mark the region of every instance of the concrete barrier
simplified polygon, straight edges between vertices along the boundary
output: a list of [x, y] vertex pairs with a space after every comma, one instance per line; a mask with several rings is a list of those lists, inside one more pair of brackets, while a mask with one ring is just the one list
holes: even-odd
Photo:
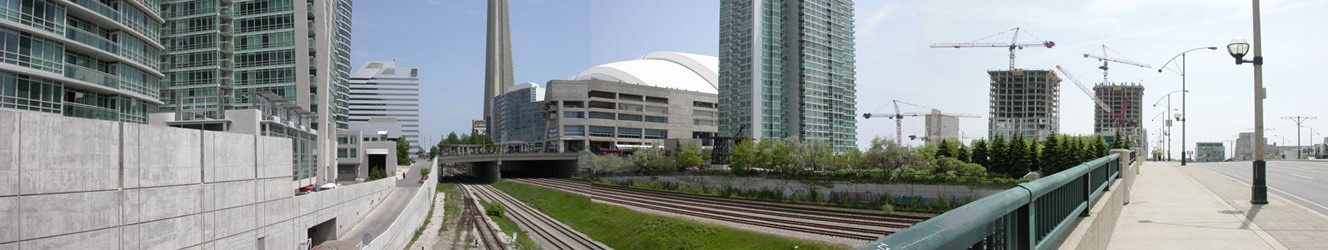
[[[384, 232], [372, 239], [370, 243], [363, 249], [403, 249], [409, 244], [414, 235], [414, 233], [424, 222], [433, 203], [433, 199], [436, 189], [438, 173], [436, 170], [431, 171], [427, 180], [416, 192], [402, 212]], [[436, 158], [431, 166], [437, 166]]]

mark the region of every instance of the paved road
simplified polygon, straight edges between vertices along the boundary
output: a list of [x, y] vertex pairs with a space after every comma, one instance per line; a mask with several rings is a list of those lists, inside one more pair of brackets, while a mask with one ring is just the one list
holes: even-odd
[[[1317, 212], [1328, 215], [1328, 162], [1322, 161], [1267, 161], [1267, 181], [1269, 192], [1283, 196]], [[1207, 168], [1247, 183], [1252, 183], [1252, 163], [1248, 161], [1241, 162], [1201, 163], [1189, 163], [1190, 166]]]
[[327, 241], [322, 244], [325, 248], [342, 250], [347, 249], [353, 249], [360, 242], [363, 234], [370, 233], [376, 240], [392, 224], [409, 203], [411, 198], [416, 194], [417, 189], [422, 185], [418, 182], [421, 176], [418, 169], [429, 166], [431, 161], [422, 160], [412, 166], [405, 179], [396, 181], [396, 186], [387, 197], [359, 222], [352, 227], [340, 239]]

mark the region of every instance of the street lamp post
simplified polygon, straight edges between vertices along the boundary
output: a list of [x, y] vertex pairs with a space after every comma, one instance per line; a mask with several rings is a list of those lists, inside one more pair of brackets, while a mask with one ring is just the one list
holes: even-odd
[[[1176, 56], [1175, 56], [1161, 67], [1158, 70], [1159, 74], [1163, 72], [1163, 69], [1167, 69], [1166, 66], [1174, 62], [1177, 57], [1181, 59], [1180, 63], [1181, 69], [1179, 72], [1172, 70], [1172, 72], [1177, 73], [1182, 76], [1182, 104], [1181, 113], [1187, 112], [1185, 107], [1186, 105], [1186, 100], [1185, 96], [1188, 91], [1186, 91], [1186, 70], [1187, 66], [1186, 59], [1186, 54], [1189, 52], [1202, 49], [1214, 50], [1218, 47], [1199, 47], [1182, 52]], [[1178, 116], [1177, 121], [1181, 122], [1182, 132], [1182, 150], [1181, 165], [1185, 166], [1187, 161], [1184, 153], [1186, 148], [1186, 122]]]
[[[1171, 124], [1171, 120], [1167, 118], [1164, 118], [1164, 123], [1167, 130], [1166, 136], [1167, 140], [1166, 151], [1166, 159], [1170, 161], [1171, 151], [1171, 145], [1172, 143], [1170, 130], [1172, 126]], [[1179, 92], [1189, 92], [1185, 90], [1178, 90], [1166, 94], [1154, 103], [1153, 106], [1156, 107], [1163, 100], [1167, 100], [1166, 105], [1167, 104], [1165, 112], [1168, 116], [1172, 116], [1171, 111], [1175, 111], [1170, 107], [1170, 95]], [[1154, 120], [1157, 118], [1155, 114]], [[1183, 153], [1183, 148], [1182, 149], [1182, 155]]]
[[[1261, 49], [1261, 32], [1259, 0], [1252, 0], [1253, 24], [1253, 61], [1247, 61], [1242, 59], [1252, 46], [1242, 38], [1236, 37], [1228, 46], [1228, 52], [1235, 60], [1237, 65], [1249, 62], [1253, 63], [1254, 73], [1254, 80], [1255, 140], [1257, 145], [1262, 145], [1263, 133], [1263, 99], [1267, 96], [1262, 84], [1262, 67], [1263, 63]], [[1267, 204], [1266, 165], [1262, 147], [1255, 147], [1255, 159], [1253, 163], [1253, 179], [1251, 204]]]

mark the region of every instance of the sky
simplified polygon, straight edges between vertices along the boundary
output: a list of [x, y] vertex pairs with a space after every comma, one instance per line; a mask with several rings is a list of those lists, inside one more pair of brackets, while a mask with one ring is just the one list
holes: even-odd
[[[973, 41], [1020, 26], [1022, 42], [1054, 41], [1054, 48], [1026, 48], [1017, 52], [1016, 67], [1031, 69], [1054, 69], [1058, 64], [1089, 87], [1102, 81], [1099, 61], [1083, 58], [1084, 53], [1101, 54], [1101, 45], [1109, 46], [1111, 56], [1149, 64], [1151, 69], [1112, 63], [1108, 81], [1138, 83], [1145, 86], [1143, 126], [1155, 134], [1165, 118], [1155, 115], [1165, 110], [1165, 94], [1181, 89], [1181, 75], [1157, 69], [1179, 53], [1192, 48], [1214, 46], [1219, 50], [1199, 50], [1187, 54], [1186, 146], [1192, 151], [1195, 142], [1233, 141], [1239, 132], [1253, 130], [1253, 70], [1249, 64], [1236, 66], [1224, 47], [1233, 37], [1253, 37], [1250, 0], [1141, 0], [1029, 1], [1012, 4], [1006, 1], [905, 1], [863, 0], [854, 2], [855, 44], [858, 113], [891, 111], [890, 100], [906, 101], [952, 113], [987, 115], [989, 83], [986, 71], [1008, 69], [1008, 50], [998, 48], [930, 49], [932, 43]], [[509, 5], [516, 82], [543, 82], [568, 78], [593, 65], [633, 59], [653, 51], [676, 51], [718, 56], [718, 0], [647, 1], [599, 0], [511, 0]], [[400, 66], [421, 68], [421, 134], [435, 138], [452, 131], [469, 131], [469, 120], [481, 117], [486, 1], [461, 0], [356, 1], [353, 24], [352, 59], [354, 68], [369, 60], [397, 60]], [[1328, 126], [1328, 102], [1321, 99], [1328, 88], [1321, 70], [1328, 46], [1328, 32], [1320, 32], [1315, 24], [1328, 23], [1328, 1], [1264, 0], [1261, 6], [1265, 61], [1264, 84], [1269, 93], [1263, 109], [1269, 142], [1295, 145], [1297, 127], [1283, 116], [1313, 116], [1301, 133], [1304, 144], [1323, 143]], [[1060, 98], [1060, 133], [1091, 134], [1094, 102], [1062, 74]], [[873, 137], [894, 138], [894, 123], [890, 120], [858, 120], [858, 145], [865, 148]], [[985, 137], [987, 119], [960, 119], [961, 129], [968, 138]], [[903, 120], [904, 136], [923, 134], [922, 119]], [[1179, 122], [1172, 131], [1173, 148], [1181, 145]], [[980, 41], [1009, 42], [1011, 37], [1005, 34]], [[1171, 98], [1172, 108], [1180, 109], [1181, 99], [1178, 93]], [[1157, 134], [1148, 136], [1155, 143]]]

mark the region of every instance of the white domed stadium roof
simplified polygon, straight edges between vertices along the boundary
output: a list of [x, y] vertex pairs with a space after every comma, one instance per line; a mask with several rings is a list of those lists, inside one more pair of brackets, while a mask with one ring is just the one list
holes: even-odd
[[678, 89], [713, 94], [718, 94], [717, 87], [718, 57], [687, 53], [673, 52], [653, 52], [634, 60], [616, 62], [594, 66], [575, 75], [572, 80], [582, 80], [593, 79], [628, 83], [666, 88]]

